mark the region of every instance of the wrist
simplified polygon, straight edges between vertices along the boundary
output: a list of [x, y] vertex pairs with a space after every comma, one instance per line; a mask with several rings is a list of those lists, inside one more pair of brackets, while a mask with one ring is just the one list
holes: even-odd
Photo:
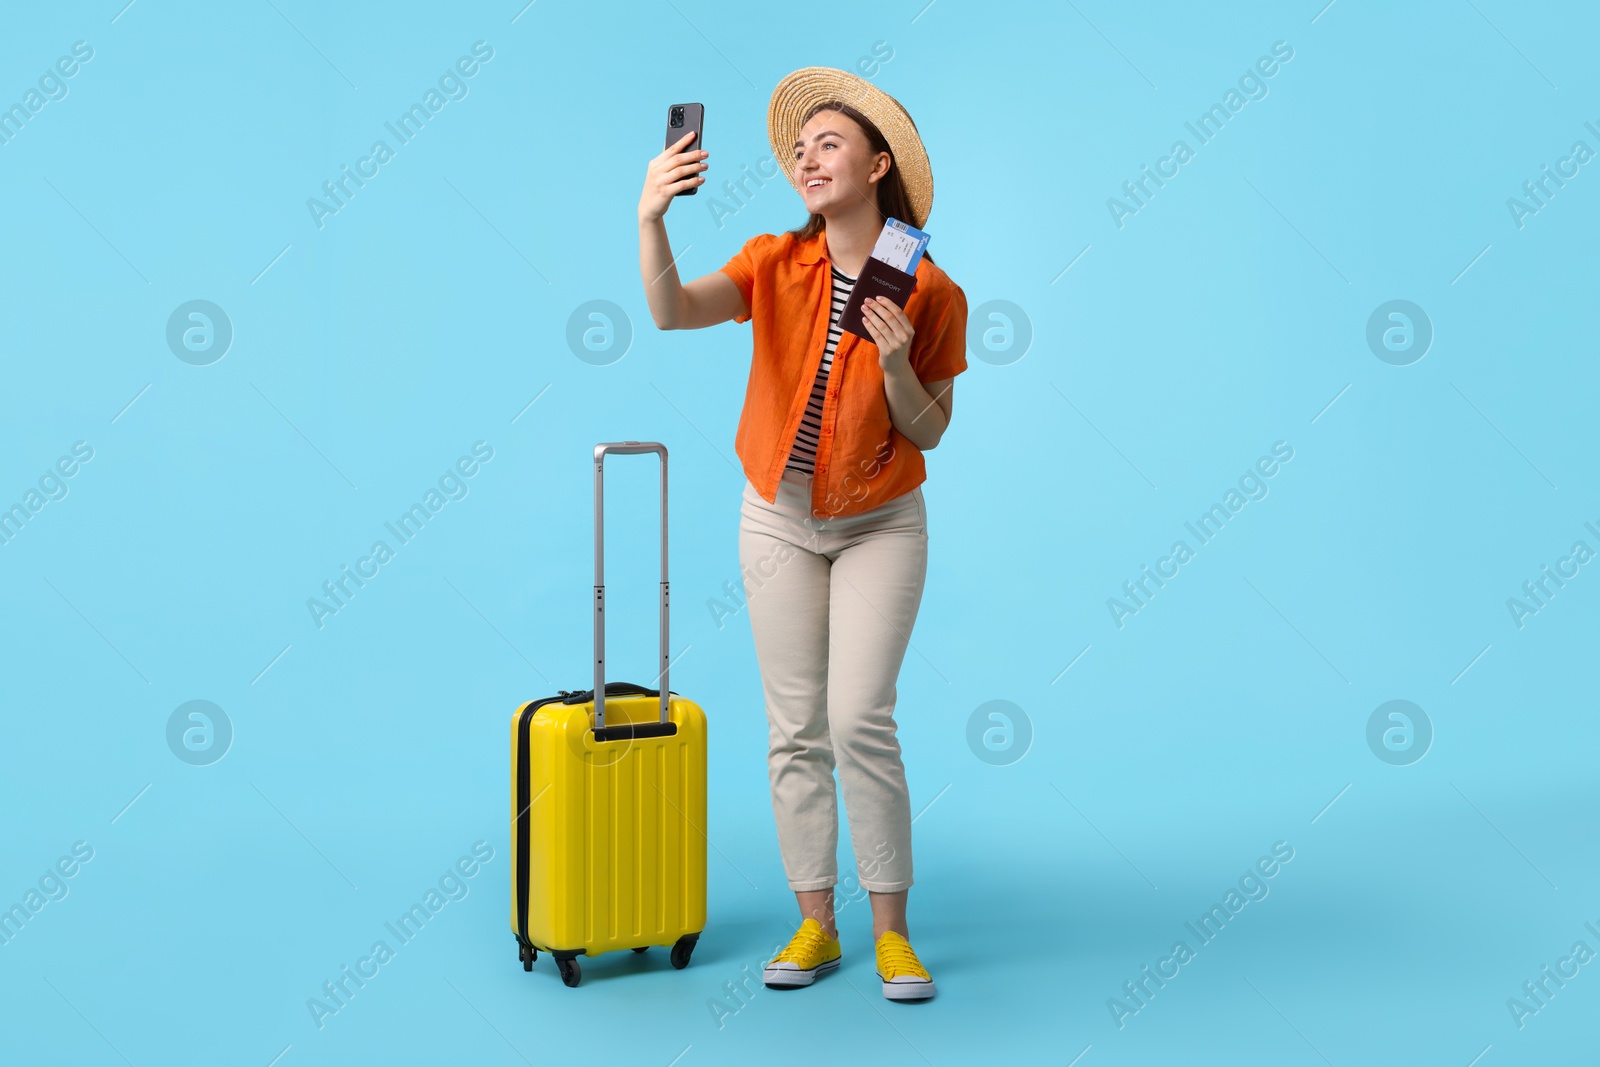
[[880, 358], [880, 364], [886, 379], [903, 380], [909, 378], [915, 381], [915, 376], [909, 360], [909, 353], [898, 355], [887, 355]]

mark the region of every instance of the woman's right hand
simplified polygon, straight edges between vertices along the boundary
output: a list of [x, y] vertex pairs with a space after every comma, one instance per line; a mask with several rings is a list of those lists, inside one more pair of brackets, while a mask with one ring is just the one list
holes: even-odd
[[678, 191], [694, 188], [703, 183], [706, 178], [702, 172], [709, 166], [704, 161], [709, 153], [702, 150], [687, 150], [686, 147], [695, 134], [692, 130], [650, 161], [639, 206], [639, 219], [642, 224], [662, 219]]

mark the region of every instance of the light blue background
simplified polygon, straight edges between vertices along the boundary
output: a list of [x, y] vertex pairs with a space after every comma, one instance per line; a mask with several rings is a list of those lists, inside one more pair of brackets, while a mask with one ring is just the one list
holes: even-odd
[[[5, 674], [0, 904], [20, 899], [77, 840], [95, 855], [0, 953], [0, 1061], [74, 1064], [610, 1061], [963, 1063], [982, 1053], [1060, 1064], [1548, 1064], [1595, 1046], [1600, 967], [1587, 966], [1519, 1030], [1505, 1003], [1599, 924], [1593, 566], [1518, 629], [1505, 602], [1596, 525], [1594, 162], [1519, 229], [1505, 203], [1600, 123], [1592, 13], [1579, 3], [1243, 4], [710, 3], [346, 5], [108, 1], [10, 9], [0, 39], [0, 104], [17, 100], [80, 39], [95, 55], [0, 151], [7, 256], [0, 258], [0, 506], [15, 502], [80, 439], [95, 456], [0, 552]], [[1034, 332], [1026, 355], [973, 351], [948, 434], [929, 458], [930, 581], [901, 678], [899, 715], [917, 820], [912, 934], [941, 989], [932, 1005], [888, 1005], [876, 990], [866, 903], [843, 906], [844, 970], [805, 993], [727, 992], [794, 924], [771, 825], [759, 672], [742, 612], [718, 625], [707, 603], [738, 579], [736, 430], [750, 355], [748, 326], [662, 335], [649, 322], [636, 263], [635, 202], [669, 102], [704, 101], [712, 181], [666, 220], [686, 278], [716, 269], [750, 236], [802, 220], [788, 184], [772, 181], [719, 227], [710, 203], [722, 180], [764, 160], [767, 93], [796, 66], [852, 66], [879, 41], [894, 51], [873, 77], [916, 115], [938, 178], [931, 251], [972, 303], [1014, 302]], [[547, 959], [524, 975], [508, 927], [506, 722], [518, 702], [587, 684], [593, 443], [662, 440], [672, 453], [673, 686], [711, 718], [710, 924], [687, 971], [626, 953], [588, 961], [580, 989], [562, 988]], [[654, 459], [608, 463], [612, 678], [647, 681], [654, 656]], [[1120, 1029], [1106, 1005], [1279, 840], [1296, 852], [1256, 901]], [[480, 839], [495, 858], [322, 1029], [305, 1006]], [[1105, 606], [1279, 440], [1294, 459], [1122, 629]], [[320, 230], [305, 204], [480, 39], [494, 57]], [[495, 457], [321, 630], [305, 606], [479, 440]], [[167, 749], [167, 717], [194, 698], [218, 703], [236, 731], [225, 759], [195, 768]], [[1392, 367], [1366, 346], [1367, 317], [1392, 298], [1425, 308], [1436, 336], [1419, 363]], [[1436, 734], [1422, 761], [1393, 767], [1367, 748], [1367, 717], [1391, 698], [1422, 706]], [[224, 307], [236, 336], [220, 362], [194, 367], [166, 346], [168, 315], [193, 298]], [[1012, 700], [1032, 722], [1032, 748], [1009, 766], [983, 763], [967, 745], [967, 719], [988, 700]], [[567, 318], [590, 299], [620, 304], [634, 333], [625, 357], [596, 367], [567, 347]], [[1279, 40], [1295, 55], [1206, 146], [1184, 130]], [[1181, 137], [1197, 155], [1121, 229], [1105, 203]]]

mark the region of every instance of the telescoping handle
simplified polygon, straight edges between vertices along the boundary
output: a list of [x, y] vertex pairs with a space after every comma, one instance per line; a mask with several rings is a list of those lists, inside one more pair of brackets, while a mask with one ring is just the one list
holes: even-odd
[[661, 570], [660, 595], [660, 673], [657, 682], [660, 693], [660, 722], [668, 722], [669, 689], [669, 601], [667, 515], [668, 484], [667, 449], [663, 444], [655, 442], [623, 441], [596, 444], [594, 452], [595, 482], [594, 675], [594, 728], [598, 731], [605, 726], [605, 651], [604, 518], [603, 465], [606, 454], [638, 454], [654, 452], [659, 454], [661, 469]]

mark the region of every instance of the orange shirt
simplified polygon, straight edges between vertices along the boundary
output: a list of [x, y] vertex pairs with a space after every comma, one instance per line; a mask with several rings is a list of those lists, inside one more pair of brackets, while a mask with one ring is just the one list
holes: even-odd
[[[789, 234], [753, 236], [722, 269], [739, 288], [750, 312], [734, 321], [753, 321], [753, 359], [735, 444], [749, 482], [769, 502], [773, 502], [823, 356], [831, 317], [832, 276], [825, 238], [821, 232], [804, 242]], [[812, 516], [823, 519], [865, 512], [916, 488], [927, 478], [923, 452], [892, 425], [876, 344], [845, 331], [836, 347], [827, 381], [813, 482]], [[904, 309], [915, 330], [909, 360], [922, 384], [954, 377], [965, 369], [967, 303], [962, 289], [925, 257], [916, 270], [916, 285]]]

